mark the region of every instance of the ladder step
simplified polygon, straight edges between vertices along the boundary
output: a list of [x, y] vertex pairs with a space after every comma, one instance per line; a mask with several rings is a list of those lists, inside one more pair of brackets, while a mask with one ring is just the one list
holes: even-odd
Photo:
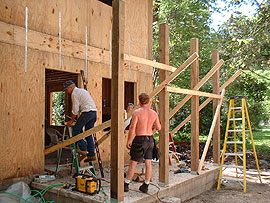
[[227, 180], [240, 181], [244, 181], [243, 177], [238, 177], [240, 178], [234, 177], [229, 177], [225, 176], [227, 177], [223, 177], [220, 179]]
[[[239, 129], [235, 130], [228, 130], [228, 132], [243, 132], [243, 130], [242, 129]], [[250, 132], [246, 130], [245, 133], [246, 133]]]
[[241, 118], [231, 118], [228, 120], [233, 121], [239, 121], [243, 119]]
[[79, 167], [79, 169], [80, 171], [92, 169], [94, 167], [90, 165], [89, 166]]
[[243, 144], [243, 142], [241, 141], [228, 141], [225, 143], [230, 144]]
[[232, 109], [237, 110], [241, 110], [243, 108], [241, 107], [233, 107], [229, 108], [231, 109], [234, 110]]
[[238, 152], [236, 153], [226, 153], [223, 155], [232, 156], [243, 156], [243, 153], [242, 152]]
[[238, 165], [223, 165], [223, 167], [228, 168], [236, 168], [243, 169], [243, 166], [238, 166], [240, 165], [236, 166]]

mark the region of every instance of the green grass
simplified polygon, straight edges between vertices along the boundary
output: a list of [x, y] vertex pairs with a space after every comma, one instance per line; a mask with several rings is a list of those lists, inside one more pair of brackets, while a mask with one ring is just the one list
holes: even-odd
[[[270, 153], [270, 126], [265, 126], [267, 127], [263, 127], [260, 129], [253, 130], [252, 134], [253, 134], [254, 141], [256, 150], [258, 152], [266, 153]], [[249, 136], [247, 140], [247, 149], [251, 151], [253, 151], [252, 146], [252, 144], [250, 136]]]

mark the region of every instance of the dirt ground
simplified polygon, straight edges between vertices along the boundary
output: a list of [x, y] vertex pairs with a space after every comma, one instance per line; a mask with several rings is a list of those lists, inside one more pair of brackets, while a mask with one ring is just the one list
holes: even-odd
[[[226, 169], [223, 173], [225, 179], [222, 183], [220, 190], [217, 190], [216, 187], [211, 190], [193, 198], [185, 203], [199, 203], [203, 202], [208, 203], [217, 203], [215, 202], [224, 203], [263, 203], [270, 202], [270, 154], [266, 154], [258, 153], [259, 164], [262, 176], [261, 175], [263, 184], [261, 184], [257, 176], [252, 175], [248, 175], [250, 173], [257, 173], [256, 164], [253, 154], [247, 154], [247, 192], [243, 193], [243, 186], [237, 181], [225, 178], [235, 177], [235, 169]], [[185, 152], [181, 158], [190, 158], [190, 146], [178, 146], [178, 149]], [[233, 164], [234, 160], [234, 156], [227, 159], [225, 164]], [[207, 156], [207, 160], [211, 162], [212, 149], [210, 148]], [[203, 144], [200, 148], [200, 154], [203, 150]], [[242, 164], [240, 159], [239, 161], [239, 165]]]
[[185, 201], [185, 203], [202, 203], [200, 202], [215, 203], [217, 202], [222, 203], [263, 203], [270, 202], [270, 180], [268, 180], [268, 183], [264, 183], [262, 184], [249, 181], [247, 181], [247, 190], [244, 194], [243, 190], [243, 186], [241, 186], [238, 182], [234, 181], [230, 181], [222, 184], [222, 187], [219, 191], [215, 188], [200, 195], [188, 201]]

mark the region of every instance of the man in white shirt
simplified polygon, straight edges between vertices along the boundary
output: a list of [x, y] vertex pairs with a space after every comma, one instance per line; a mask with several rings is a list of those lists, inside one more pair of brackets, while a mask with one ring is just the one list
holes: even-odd
[[[72, 104], [72, 119], [66, 123], [69, 128], [75, 120], [78, 114], [81, 113], [81, 114], [73, 128], [73, 136], [75, 136], [81, 133], [82, 133], [82, 129], [85, 125], [85, 131], [86, 131], [94, 127], [94, 125], [97, 119], [97, 109], [93, 99], [87, 90], [81, 88], [77, 88], [75, 84], [72, 80], [69, 80], [64, 83], [64, 89], [66, 93], [71, 94]], [[92, 161], [96, 160], [95, 151], [95, 146], [92, 135], [86, 137], [86, 143], [83, 139], [77, 142], [81, 151], [84, 151], [85, 155], [87, 151], [87, 159], [84, 161]]]

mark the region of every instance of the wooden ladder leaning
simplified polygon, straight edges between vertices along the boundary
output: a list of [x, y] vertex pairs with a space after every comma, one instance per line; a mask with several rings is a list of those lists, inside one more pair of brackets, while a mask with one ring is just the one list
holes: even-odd
[[[225, 136], [223, 149], [222, 153], [222, 157], [219, 176], [217, 189], [220, 189], [221, 183], [221, 179], [227, 179], [222, 177], [222, 173], [225, 168], [236, 168], [236, 177], [235, 177], [237, 181], [243, 181], [244, 192], [246, 192], [246, 153], [247, 155], [246, 148], [246, 133], [249, 133], [251, 138], [253, 151], [256, 163], [259, 179], [262, 184], [262, 181], [258, 161], [252, 132], [246, 101], [244, 96], [235, 96], [230, 98], [230, 101], [228, 117]], [[225, 165], [224, 160], [229, 156], [235, 156], [235, 163], [232, 165]], [[226, 152], [227, 145], [233, 145], [233, 152]], [[243, 164], [241, 166], [237, 163], [239, 162], [238, 158], [242, 160]], [[238, 151], [239, 145], [242, 145], [242, 152]], [[236, 125], [237, 121], [242, 121], [242, 124]], [[231, 121], [233, 124], [233, 129], [230, 129]], [[235, 108], [235, 104], [241, 105]], [[247, 126], [248, 130], [246, 130], [246, 119], [247, 121]], [[241, 116], [236, 117], [235, 115], [239, 115], [241, 112]]]

